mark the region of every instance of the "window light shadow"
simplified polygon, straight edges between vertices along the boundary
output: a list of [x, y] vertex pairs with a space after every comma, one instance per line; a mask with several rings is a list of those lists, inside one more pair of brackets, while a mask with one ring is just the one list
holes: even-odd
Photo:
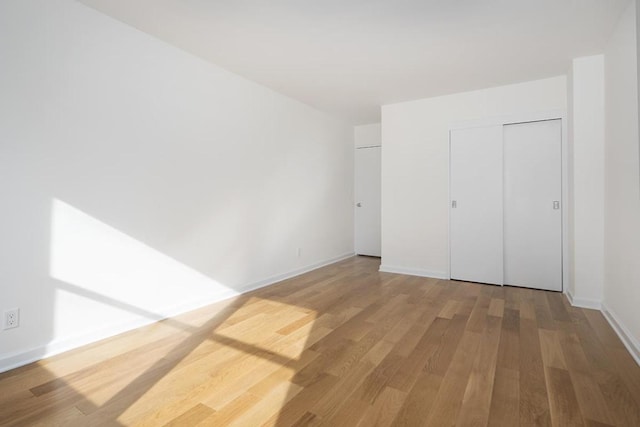
[[[80, 325], [77, 319], [81, 319], [88, 334], [97, 325], [104, 324], [115, 318], [130, 323], [142, 320], [139, 311], [146, 312], [145, 316], [155, 320], [202, 305], [202, 301], [226, 298], [239, 295], [237, 291], [190, 268], [168, 256], [105, 224], [64, 202], [54, 198], [52, 210], [50, 261], [50, 277], [70, 285], [55, 290], [54, 323], [53, 337], [70, 335], [71, 331], [77, 332]], [[103, 300], [97, 299], [89, 301], [77, 292], [80, 288], [84, 292], [102, 296]], [[136, 313], [124, 308], [122, 304], [139, 309]], [[156, 307], [167, 307], [163, 312], [155, 312]], [[104, 301], [120, 301], [120, 305], [109, 304]], [[72, 292], [70, 286], [76, 287]]]
[[[173, 328], [180, 338], [154, 354], [141, 371], [120, 373], [102, 391], [83, 396], [75, 406], [83, 414], [78, 423], [106, 418], [113, 420], [137, 419], [152, 410], [149, 402], [175, 397], [162, 396], [172, 387], [172, 382], [191, 381], [178, 374], [187, 364], [210, 357], [213, 367], [205, 372], [214, 388], [217, 380], [228, 378], [231, 355], [244, 354], [243, 359], [248, 370], [260, 361], [274, 369], [291, 370], [285, 377], [292, 377], [296, 374], [295, 367], [307, 345], [298, 343], [306, 340], [313, 326], [313, 320], [297, 332], [295, 344], [284, 333], [280, 344], [277, 337], [272, 348], [261, 347], [259, 335], [247, 333], [242, 314], [236, 322], [234, 316], [253, 304], [287, 305], [283, 298], [265, 301], [247, 294], [241, 296], [238, 291], [206, 276], [60, 200], [54, 199], [52, 209], [50, 261], [49, 270], [51, 278], [55, 280], [55, 299], [53, 309], [54, 340], [77, 330], [80, 321], [88, 334], [102, 322], [117, 318], [124, 324], [135, 322], [150, 323], [159, 321], [158, 325]], [[236, 297], [228, 306], [196, 322], [167, 317], [189, 306], [197, 307], [200, 300], [229, 298]], [[286, 323], [312, 315], [316, 312], [309, 308], [285, 307], [291, 314]], [[64, 377], [43, 385], [44, 394], [61, 389], [73, 390]], [[286, 380], [270, 403], [282, 406], [290, 398]], [[277, 319], [259, 317], [276, 331], [280, 326]], [[214, 390], [209, 394], [228, 401], [241, 395], [218, 396], [224, 390]], [[215, 357], [229, 357], [229, 363], [217, 363]], [[163, 311], [155, 310], [158, 306], [171, 308]], [[173, 410], [169, 405], [160, 411]], [[201, 377], [190, 380], [202, 382]], [[109, 363], [105, 359], [97, 365]], [[239, 381], [246, 372], [240, 372]], [[189, 300], [191, 294], [198, 296]]]

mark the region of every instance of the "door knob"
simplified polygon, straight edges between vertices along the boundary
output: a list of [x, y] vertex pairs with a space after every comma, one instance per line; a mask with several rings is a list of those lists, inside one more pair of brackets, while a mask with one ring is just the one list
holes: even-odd
[[362, 206], [361, 202], [359, 202], [355, 205], [358, 207], [361, 207]]

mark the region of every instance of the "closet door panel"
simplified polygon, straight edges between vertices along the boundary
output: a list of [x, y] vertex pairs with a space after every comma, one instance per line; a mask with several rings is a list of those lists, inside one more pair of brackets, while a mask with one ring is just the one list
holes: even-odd
[[502, 126], [453, 130], [450, 134], [450, 275], [452, 279], [494, 284], [502, 284], [503, 276], [503, 266], [502, 169]]
[[562, 245], [561, 160], [561, 120], [549, 120], [537, 122], [523, 123], [504, 126], [504, 284], [557, 291], [562, 291]]

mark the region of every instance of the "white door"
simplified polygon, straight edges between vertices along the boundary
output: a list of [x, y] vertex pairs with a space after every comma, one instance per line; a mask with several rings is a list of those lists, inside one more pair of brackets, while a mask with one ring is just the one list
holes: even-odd
[[557, 291], [562, 291], [562, 254], [561, 165], [561, 120], [556, 120], [543, 121], [508, 125], [504, 125], [504, 284]]
[[495, 284], [502, 284], [503, 275], [502, 204], [502, 126], [452, 130], [450, 136], [450, 274], [452, 279]]
[[356, 202], [355, 213], [355, 254], [381, 257], [381, 147], [365, 147], [356, 149], [355, 154], [355, 198]]

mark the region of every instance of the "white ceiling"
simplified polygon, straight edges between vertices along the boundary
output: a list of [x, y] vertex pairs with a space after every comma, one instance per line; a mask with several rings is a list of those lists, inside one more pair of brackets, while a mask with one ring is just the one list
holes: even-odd
[[566, 74], [572, 58], [602, 52], [608, 37], [629, 0], [253, 0], [79, 0], [84, 3], [156, 37], [272, 89], [356, 124], [377, 122], [381, 118], [379, 105]]

